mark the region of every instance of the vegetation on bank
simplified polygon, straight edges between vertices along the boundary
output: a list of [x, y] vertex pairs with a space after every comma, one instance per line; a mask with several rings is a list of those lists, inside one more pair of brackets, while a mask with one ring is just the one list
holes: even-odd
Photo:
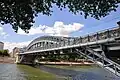
[[27, 80], [64, 80], [64, 78], [61, 78], [57, 79], [56, 75], [43, 71], [37, 68], [31, 67], [32, 66], [22, 65], [18, 65], [18, 66], [20, 70], [25, 72], [27, 74], [26, 77]]
[[[44, 66], [50, 67], [63, 69], [71, 69], [69, 70], [73, 69], [71, 70], [78, 69], [83, 69], [81, 70], [93, 68], [93, 65], [87, 65], [89, 66], [84, 65], [80, 66], [74, 66], [62, 65], [46, 65]], [[95, 65], [94, 64], [94, 68], [97, 68], [99, 66]]]
[[9, 51], [7, 50], [0, 50], [0, 56], [4, 57], [5, 56], [10, 56], [9, 53]]
[[[62, 61], [65, 62], [63, 61], [68, 62], [84, 62], [86, 59], [88, 61], [85, 56], [80, 55], [76, 54], [70, 54], [60, 55], [56, 55], [50, 54], [46, 56], [43, 56], [42, 58], [42, 56], [36, 59], [39, 61], [45, 61], [56, 62], [60, 62]], [[43, 57], [44, 57], [44, 58], [43, 59]]]

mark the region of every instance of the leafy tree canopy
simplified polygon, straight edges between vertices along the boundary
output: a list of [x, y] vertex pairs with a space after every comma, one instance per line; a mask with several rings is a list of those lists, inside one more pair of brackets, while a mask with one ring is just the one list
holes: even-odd
[[7, 50], [0, 50], [0, 56], [10, 56], [9, 53], [9, 51]]
[[118, 3], [120, 3], [120, 0], [0, 0], [0, 22], [1, 24], [5, 24], [9, 23], [11, 24], [13, 29], [14, 29], [16, 33], [19, 27], [20, 28], [26, 32], [28, 32], [28, 31], [31, 27], [35, 21], [34, 22], [34, 17], [35, 17], [39, 14], [37, 13], [41, 13], [41, 14], [50, 16], [52, 14], [52, 10], [51, 10], [53, 6], [54, 3], [61, 11], [62, 9], [67, 7], [71, 13], [72, 12], [74, 14], [80, 14], [85, 16], [83, 17], [87, 18], [87, 16], [89, 16], [93, 17], [97, 19], [101, 19], [99, 18], [104, 17], [107, 15], [112, 11], [116, 11], [117, 6], [118, 8]]

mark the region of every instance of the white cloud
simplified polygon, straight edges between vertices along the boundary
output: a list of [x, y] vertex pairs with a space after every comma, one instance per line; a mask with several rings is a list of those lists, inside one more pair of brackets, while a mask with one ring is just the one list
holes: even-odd
[[58, 21], [56, 21], [54, 25], [52, 26], [54, 27], [51, 27], [43, 25], [39, 25], [39, 27], [33, 27], [30, 29], [28, 34], [27, 34], [23, 31], [20, 29], [18, 30], [18, 34], [23, 35], [30, 35], [41, 34], [45, 34], [55, 36], [69, 36], [69, 34], [73, 33], [71, 32], [79, 31], [83, 26], [84, 28], [84, 25], [79, 23], [75, 23], [66, 25], [62, 22]]
[[3, 27], [0, 27], [0, 37], [3, 37], [4, 39], [9, 36], [5, 31], [4, 33]]
[[4, 49], [8, 49], [10, 52], [16, 47], [22, 48], [23, 47], [28, 46], [28, 44], [32, 41], [28, 41], [26, 42], [4, 42]]
[[27, 34], [21, 29], [19, 29], [17, 34], [26, 35], [32, 35], [42, 33], [42, 31], [40, 27], [34, 28], [36, 27], [31, 27], [31, 29], [30, 29], [28, 34]]

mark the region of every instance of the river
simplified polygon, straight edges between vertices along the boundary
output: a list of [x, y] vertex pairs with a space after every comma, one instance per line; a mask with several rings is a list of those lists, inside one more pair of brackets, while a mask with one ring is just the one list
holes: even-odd
[[24, 75], [25, 74], [18, 69], [16, 64], [0, 64], [0, 80], [25, 80]]
[[72, 80], [120, 80], [120, 77], [117, 76], [112, 73], [105, 70], [99, 67], [95, 66], [91, 66], [87, 67], [88, 68], [82, 67], [80, 69], [80, 66], [76, 67], [73, 66], [73, 67], [66, 69], [50, 67], [46, 66], [48, 67], [44, 66], [40, 66], [40, 70], [41, 69], [48, 72], [58, 75], [63, 76], [69, 76], [67, 77], [71, 76], [72, 78]]
[[[71, 74], [71, 75], [73, 78], [73, 80], [120, 80], [120, 78], [118, 78], [118, 77], [114, 75], [109, 72], [108, 72], [101, 68], [96, 68], [82, 69], [78, 69], [78, 68], [70, 70], [71, 71], [67, 70], [60, 69], [56, 68], [58, 69], [46, 67], [43, 66], [39, 68], [45, 71], [50, 72], [54, 74], [60, 73], [58, 75], [64, 74], [66, 76], [70, 74]], [[27, 80], [23, 77], [25, 76], [24, 72], [23, 72], [18, 69], [16, 64], [0, 64], [0, 80]]]

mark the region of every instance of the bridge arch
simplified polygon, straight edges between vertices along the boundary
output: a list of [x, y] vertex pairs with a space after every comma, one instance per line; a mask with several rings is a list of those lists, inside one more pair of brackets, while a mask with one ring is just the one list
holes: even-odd
[[[52, 36], [41, 36], [43, 37], [39, 37], [35, 39], [28, 45], [26, 50], [29, 51], [37, 50], [41, 50], [50, 48], [54, 48], [58, 46], [62, 46], [67, 45], [64, 43], [69, 42], [67, 41], [71, 38], [70, 37], [66, 37]], [[72, 37], [71, 40], [73, 39]]]

